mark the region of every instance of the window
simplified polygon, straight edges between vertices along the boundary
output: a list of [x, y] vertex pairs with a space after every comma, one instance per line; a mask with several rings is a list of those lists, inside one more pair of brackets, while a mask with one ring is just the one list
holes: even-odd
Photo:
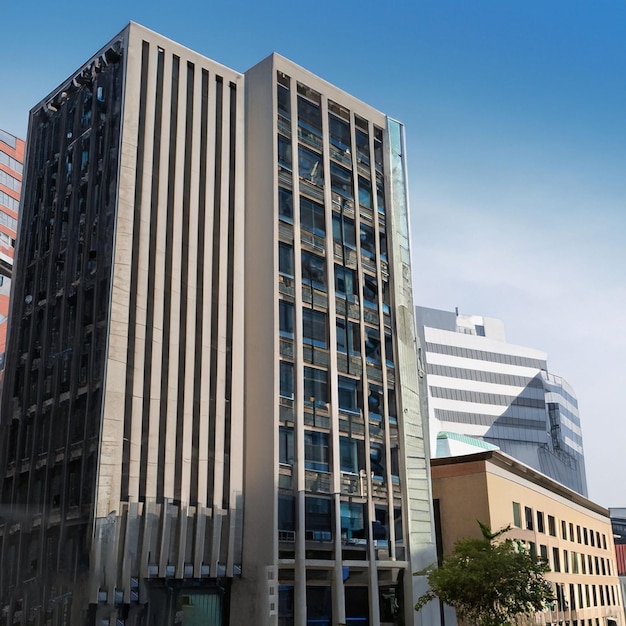
[[349, 123], [329, 113], [329, 133], [330, 143], [347, 154], [349, 154], [351, 146], [350, 129]]
[[305, 529], [307, 534], [307, 538], [330, 541], [332, 537], [331, 508], [331, 503], [330, 499], [310, 496], [305, 496]]
[[332, 217], [333, 225], [333, 237], [334, 241], [349, 248], [354, 249], [356, 245], [356, 240], [354, 220], [348, 217], [338, 215], [334, 212]]
[[367, 179], [363, 177], [359, 176], [358, 178], [358, 182], [359, 204], [366, 208], [371, 209], [372, 207], [372, 193], [371, 182]]
[[384, 410], [383, 392], [382, 388], [375, 385], [370, 385], [368, 399], [368, 409], [370, 418], [373, 418], [381, 421]]
[[293, 246], [279, 241], [279, 273], [284, 276], [290, 277], [294, 277], [294, 261]]
[[347, 541], [358, 539], [366, 539], [365, 512], [365, 504], [354, 502], [341, 502], [340, 506], [341, 516], [341, 526], [342, 540]]
[[294, 304], [283, 300], [279, 300], [279, 332], [282, 337], [293, 338], [294, 334]]
[[375, 235], [372, 227], [366, 224], [361, 223], [360, 228], [360, 237], [361, 247], [362, 253], [366, 255], [366, 256], [375, 257], [376, 251]]
[[356, 288], [355, 273], [352, 269], [338, 265], [335, 265], [335, 288], [337, 297], [345, 298], [352, 302], [354, 301], [356, 293]]
[[291, 223], [293, 222], [293, 202], [292, 191], [281, 187], [278, 188], [279, 209], [279, 218], [283, 221]]
[[280, 395], [281, 397], [293, 399], [294, 385], [294, 374], [293, 363], [282, 361], [280, 363]]
[[358, 128], [355, 129], [355, 134], [357, 153], [357, 157], [360, 163], [362, 163], [365, 165], [369, 165], [370, 161], [370, 157], [369, 138], [366, 132]]
[[330, 167], [331, 185], [332, 191], [347, 199], [353, 199], [352, 179], [352, 175], [351, 171], [331, 161]]
[[340, 468], [342, 472], [358, 473], [361, 461], [357, 444], [360, 443], [358, 440], [346, 437], [340, 437]]
[[513, 512], [513, 523], [515, 527], [520, 528], [521, 528], [521, 519], [520, 504], [516, 502], [512, 502]]
[[383, 183], [384, 182], [377, 177], [376, 183], [377, 203], [378, 212], [384, 215], [385, 213], [384, 187]]
[[571, 555], [571, 570], [573, 574], [578, 574], [579, 572], [578, 559], [578, 554], [572, 550]]
[[305, 404], [317, 406], [325, 407], [328, 402], [328, 371], [305, 366], [304, 369], [304, 398]]
[[553, 557], [553, 563], [552, 568], [554, 572], [560, 572], [560, 560], [559, 549], [555, 547], [552, 549]]
[[548, 559], [548, 551], [547, 546], [542, 544], [541, 546], [540, 544], [540, 556], [547, 561]]
[[337, 332], [337, 348], [338, 352], [355, 356], [360, 355], [360, 336], [358, 323], [344, 320], [338, 318], [336, 322]]
[[338, 378], [338, 405], [340, 410], [355, 413], [360, 413], [360, 408], [358, 398], [358, 380], [340, 376]]
[[298, 98], [298, 122], [299, 126], [311, 132], [316, 135], [321, 137], [322, 133], [322, 119], [319, 105], [299, 95]]
[[304, 179], [317, 186], [323, 186], [324, 182], [324, 172], [322, 159], [321, 155], [300, 145], [298, 147], [298, 155], [299, 177]]
[[583, 528], [583, 532], [584, 542], [585, 545], [588, 545], [588, 533], [587, 528]]
[[370, 445], [370, 460], [371, 470], [375, 477], [382, 479], [385, 475], [385, 454], [383, 445], [374, 443]]
[[538, 510], [536, 514], [537, 518], [537, 531], [541, 533], [545, 533], [544, 520], [544, 513]]
[[377, 308], [378, 304], [378, 289], [376, 279], [368, 274], [363, 274], [363, 297], [365, 305], [371, 308]]
[[377, 329], [368, 327], [366, 330], [365, 348], [366, 358], [369, 362], [380, 363], [381, 356], [380, 343], [380, 338]]
[[327, 291], [326, 269], [325, 258], [303, 250], [301, 258], [302, 268], [302, 281], [304, 285], [323, 291]]
[[595, 534], [593, 530], [590, 530], [589, 533], [590, 541], [590, 545], [593, 547], [595, 547]]
[[387, 367], [394, 368], [393, 346], [393, 342], [392, 335], [388, 333], [385, 333], [385, 355], [386, 363]]
[[554, 516], [550, 515], [548, 515], [548, 531], [551, 536], [555, 536], [556, 538], [556, 529], [555, 520]]
[[327, 314], [323, 312], [308, 308], [304, 308], [302, 312], [303, 334], [302, 339], [304, 343], [322, 348], [327, 348], [328, 344], [327, 319]]
[[279, 430], [279, 463], [292, 465], [295, 457], [294, 450], [294, 433], [292, 428], [280, 427]]
[[562, 539], [567, 540], [567, 525], [565, 521], [563, 519], [561, 522]]
[[300, 202], [300, 217], [302, 229], [309, 231], [321, 237], [325, 237], [325, 222], [324, 207], [317, 203], [304, 197], [301, 197]]
[[285, 85], [279, 83], [277, 86], [277, 105], [279, 114], [286, 119], [290, 119], [290, 113], [291, 109], [290, 102], [290, 94], [289, 87]]
[[525, 507], [525, 516], [526, 528], [530, 530], [533, 530], [533, 513], [531, 508], [527, 507]]
[[292, 153], [291, 140], [286, 138], [281, 135], [278, 135], [278, 162], [280, 166], [290, 171], [292, 170]]
[[567, 550], [563, 550], [563, 565], [564, 571], [565, 573], [569, 573], [569, 565], [568, 552]]
[[318, 471], [323, 471], [327, 472], [329, 469], [329, 457], [328, 434], [315, 431], [304, 431], [305, 467], [307, 469]]

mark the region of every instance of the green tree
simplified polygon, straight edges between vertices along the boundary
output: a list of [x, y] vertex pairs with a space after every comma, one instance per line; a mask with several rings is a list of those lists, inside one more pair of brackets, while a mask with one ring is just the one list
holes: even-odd
[[483, 535], [482, 539], [462, 539], [456, 542], [452, 553], [446, 557], [439, 568], [430, 567], [425, 571], [431, 589], [418, 599], [415, 609], [419, 611], [424, 605], [436, 598], [455, 609], [459, 620], [475, 626], [507, 626], [520, 623], [520, 620], [546, 608], [554, 599], [551, 586], [544, 578], [544, 574], [550, 571], [546, 560], [532, 553], [519, 541], [502, 537], [511, 527], [493, 532], [485, 525], [478, 521]]

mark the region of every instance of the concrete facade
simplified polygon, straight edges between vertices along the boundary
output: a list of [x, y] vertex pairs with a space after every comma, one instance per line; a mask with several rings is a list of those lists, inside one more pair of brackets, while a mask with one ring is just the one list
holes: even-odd
[[420, 405], [411, 284], [403, 126], [276, 54], [242, 75], [132, 23], [31, 111], [7, 375], [2, 402], [0, 461], [5, 516], [0, 522], [0, 624], [125, 624], [129, 626], [173, 624], [304, 626], [311, 623], [430, 624], [438, 612], [419, 617], [412, 608], [425, 580], [411, 575], [436, 559], [430, 488]]
[[444, 555], [451, 551], [455, 541], [462, 537], [482, 537], [476, 519], [496, 530], [511, 525], [509, 537], [523, 541], [529, 549], [546, 558], [552, 571], [545, 576], [553, 585], [556, 599], [554, 609], [537, 615], [536, 623], [544, 625], [565, 624], [587, 626], [624, 624], [623, 598], [617, 570], [609, 511], [497, 450], [470, 455], [432, 460], [432, 483], [442, 550]]

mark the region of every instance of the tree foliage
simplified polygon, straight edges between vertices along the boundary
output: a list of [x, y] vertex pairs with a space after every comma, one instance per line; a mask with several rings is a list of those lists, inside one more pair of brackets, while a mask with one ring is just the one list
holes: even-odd
[[462, 539], [456, 542], [452, 553], [446, 557], [439, 568], [430, 568], [425, 572], [431, 589], [418, 599], [415, 609], [419, 610], [434, 598], [438, 598], [455, 609], [458, 617], [465, 622], [477, 626], [506, 626], [517, 623], [521, 618], [546, 609], [548, 604], [554, 599], [551, 586], [544, 578], [544, 574], [550, 571], [546, 559], [531, 553], [520, 541], [502, 537], [511, 527], [494, 532], [480, 522], [483, 539]]

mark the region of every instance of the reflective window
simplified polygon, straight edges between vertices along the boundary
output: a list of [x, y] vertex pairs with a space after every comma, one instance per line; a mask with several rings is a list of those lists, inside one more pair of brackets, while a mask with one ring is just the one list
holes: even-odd
[[372, 196], [371, 183], [369, 180], [359, 176], [358, 179], [359, 204], [371, 210], [372, 206]]
[[338, 265], [335, 265], [335, 285], [336, 295], [339, 297], [348, 299], [350, 301], [354, 301], [354, 297], [356, 294], [356, 288], [355, 271], [349, 268]]
[[280, 397], [293, 398], [294, 392], [294, 372], [293, 363], [284, 361], [280, 361]]
[[328, 375], [327, 371], [306, 366], [304, 368], [304, 398], [305, 404], [324, 407], [329, 403], [328, 392]]
[[335, 163], [330, 163], [331, 187], [332, 191], [348, 199], [353, 199], [352, 179], [352, 175], [351, 171]]
[[283, 300], [279, 300], [279, 329], [280, 335], [284, 337], [293, 338], [294, 334], [294, 304]]
[[358, 323], [338, 318], [336, 323], [337, 331], [337, 348], [338, 352], [355, 356], [360, 354], [360, 335]]
[[357, 127], [355, 130], [355, 135], [357, 151], [357, 158], [359, 162], [368, 167], [370, 163], [370, 157], [369, 138], [367, 133]]
[[280, 186], [278, 192], [279, 208], [279, 218], [283, 221], [291, 223], [293, 222], [293, 196], [292, 191], [281, 187]]
[[321, 237], [325, 237], [325, 220], [324, 207], [321, 205], [305, 197], [301, 197], [300, 202], [300, 212], [301, 228], [317, 235]]
[[[288, 83], [286, 85], [278, 83], [277, 88], [277, 105], [279, 114], [286, 119], [290, 119], [290, 93]], [[289, 80], [287, 77], [287, 81]]]
[[298, 98], [298, 124], [303, 128], [321, 137], [322, 133], [322, 119], [319, 105], [299, 95]]
[[339, 409], [349, 412], [359, 413], [360, 408], [358, 398], [358, 381], [355, 379], [339, 376], [338, 379], [338, 401]]
[[383, 391], [381, 387], [374, 385], [370, 385], [368, 399], [368, 409], [370, 418], [381, 420], [384, 412], [384, 406]]
[[318, 471], [329, 471], [329, 457], [328, 434], [315, 431], [308, 431], [304, 430], [305, 468]]
[[292, 152], [291, 141], [285, 138], [281, 135], [278, 135], [278, 162], [280, 166], [291, 171], [292, 167]]
[[371, 469], [375, 477], [380, 478], [384, 478], [385, 474], [385, 456], [383, 444], [372, 443], [370, 446], [370, 463]]
[[332, 144], [344, 152], [349, 153], [351, 145], [350, 127], [348, 122], [334, 115], [329, 114], [329, 136], [331, 144]]
[[306, 251], [302, 251], [301, 262], [302, 260], [302, 280], [303, 284], [319, 290], [326, 291], [327, 287], [325, 258]]
[[373, 328], [367, 328], [366, 330], [365, 351], [367, 360], [371, 362], [380, 363], [380, 339], [378, 331]]
[[346, 216], [341, 216], [333, 213], [332, 219], [333, 229], [333, 238], [335, 242], [352, 249], [355, 249], [356, 245], [356, 237], [354, 220]]
[[340, 437], [340, 470], [346, 472], [357, 473], [364, 467], [363, 452], [363, 441], [347, 437]]
[[292, 428], [280, 427], [279, 430], [279, 463], [292, 465], [295, 457], [294, 452], [294, 432]]
[[295, 517], [295, 498], [293, 495], [284, 493], [279, 493], [278, 498], [278, 526], [279, 530], [294, 531], [296, 530]]
[[341, 518], [341, 531], [343, 540], [348, 541], [358, 539], [367, 539], [365, 519], [365, 504], [353, 502], [341, 502], [340, 506]]
[[323, 348], [327, 348], [328, 342], [327, 313], [308, 308], [304, 308], [302, 312], [303, 326], [303, 333], [302, 337], [303, 343], [312, 345]]
[[324, 169], [321, 155], [300, 145], [298, 147], [298, 154], [299, 176], [304, 179], [318, 186], [323, 186], [324, 182]]
[[285, 276], [293, 277], [294, 273], [294, 265], [293, 246], [283, 242], [279, 242], [279, 273]]
[[378, 304], [378, 290], [376, 281], [375, 277], [371, 276], [367, 274], [363, 274], [363, 297], [365, 305], [373, 308], [377, 308]]
[[362, 223], [360, 227], [360, 235], [361, 249], [364, 254], [371, 257], [375, 257], [376, 252], [376, 248], [375, 237], [374, 229], [368, 225]]

